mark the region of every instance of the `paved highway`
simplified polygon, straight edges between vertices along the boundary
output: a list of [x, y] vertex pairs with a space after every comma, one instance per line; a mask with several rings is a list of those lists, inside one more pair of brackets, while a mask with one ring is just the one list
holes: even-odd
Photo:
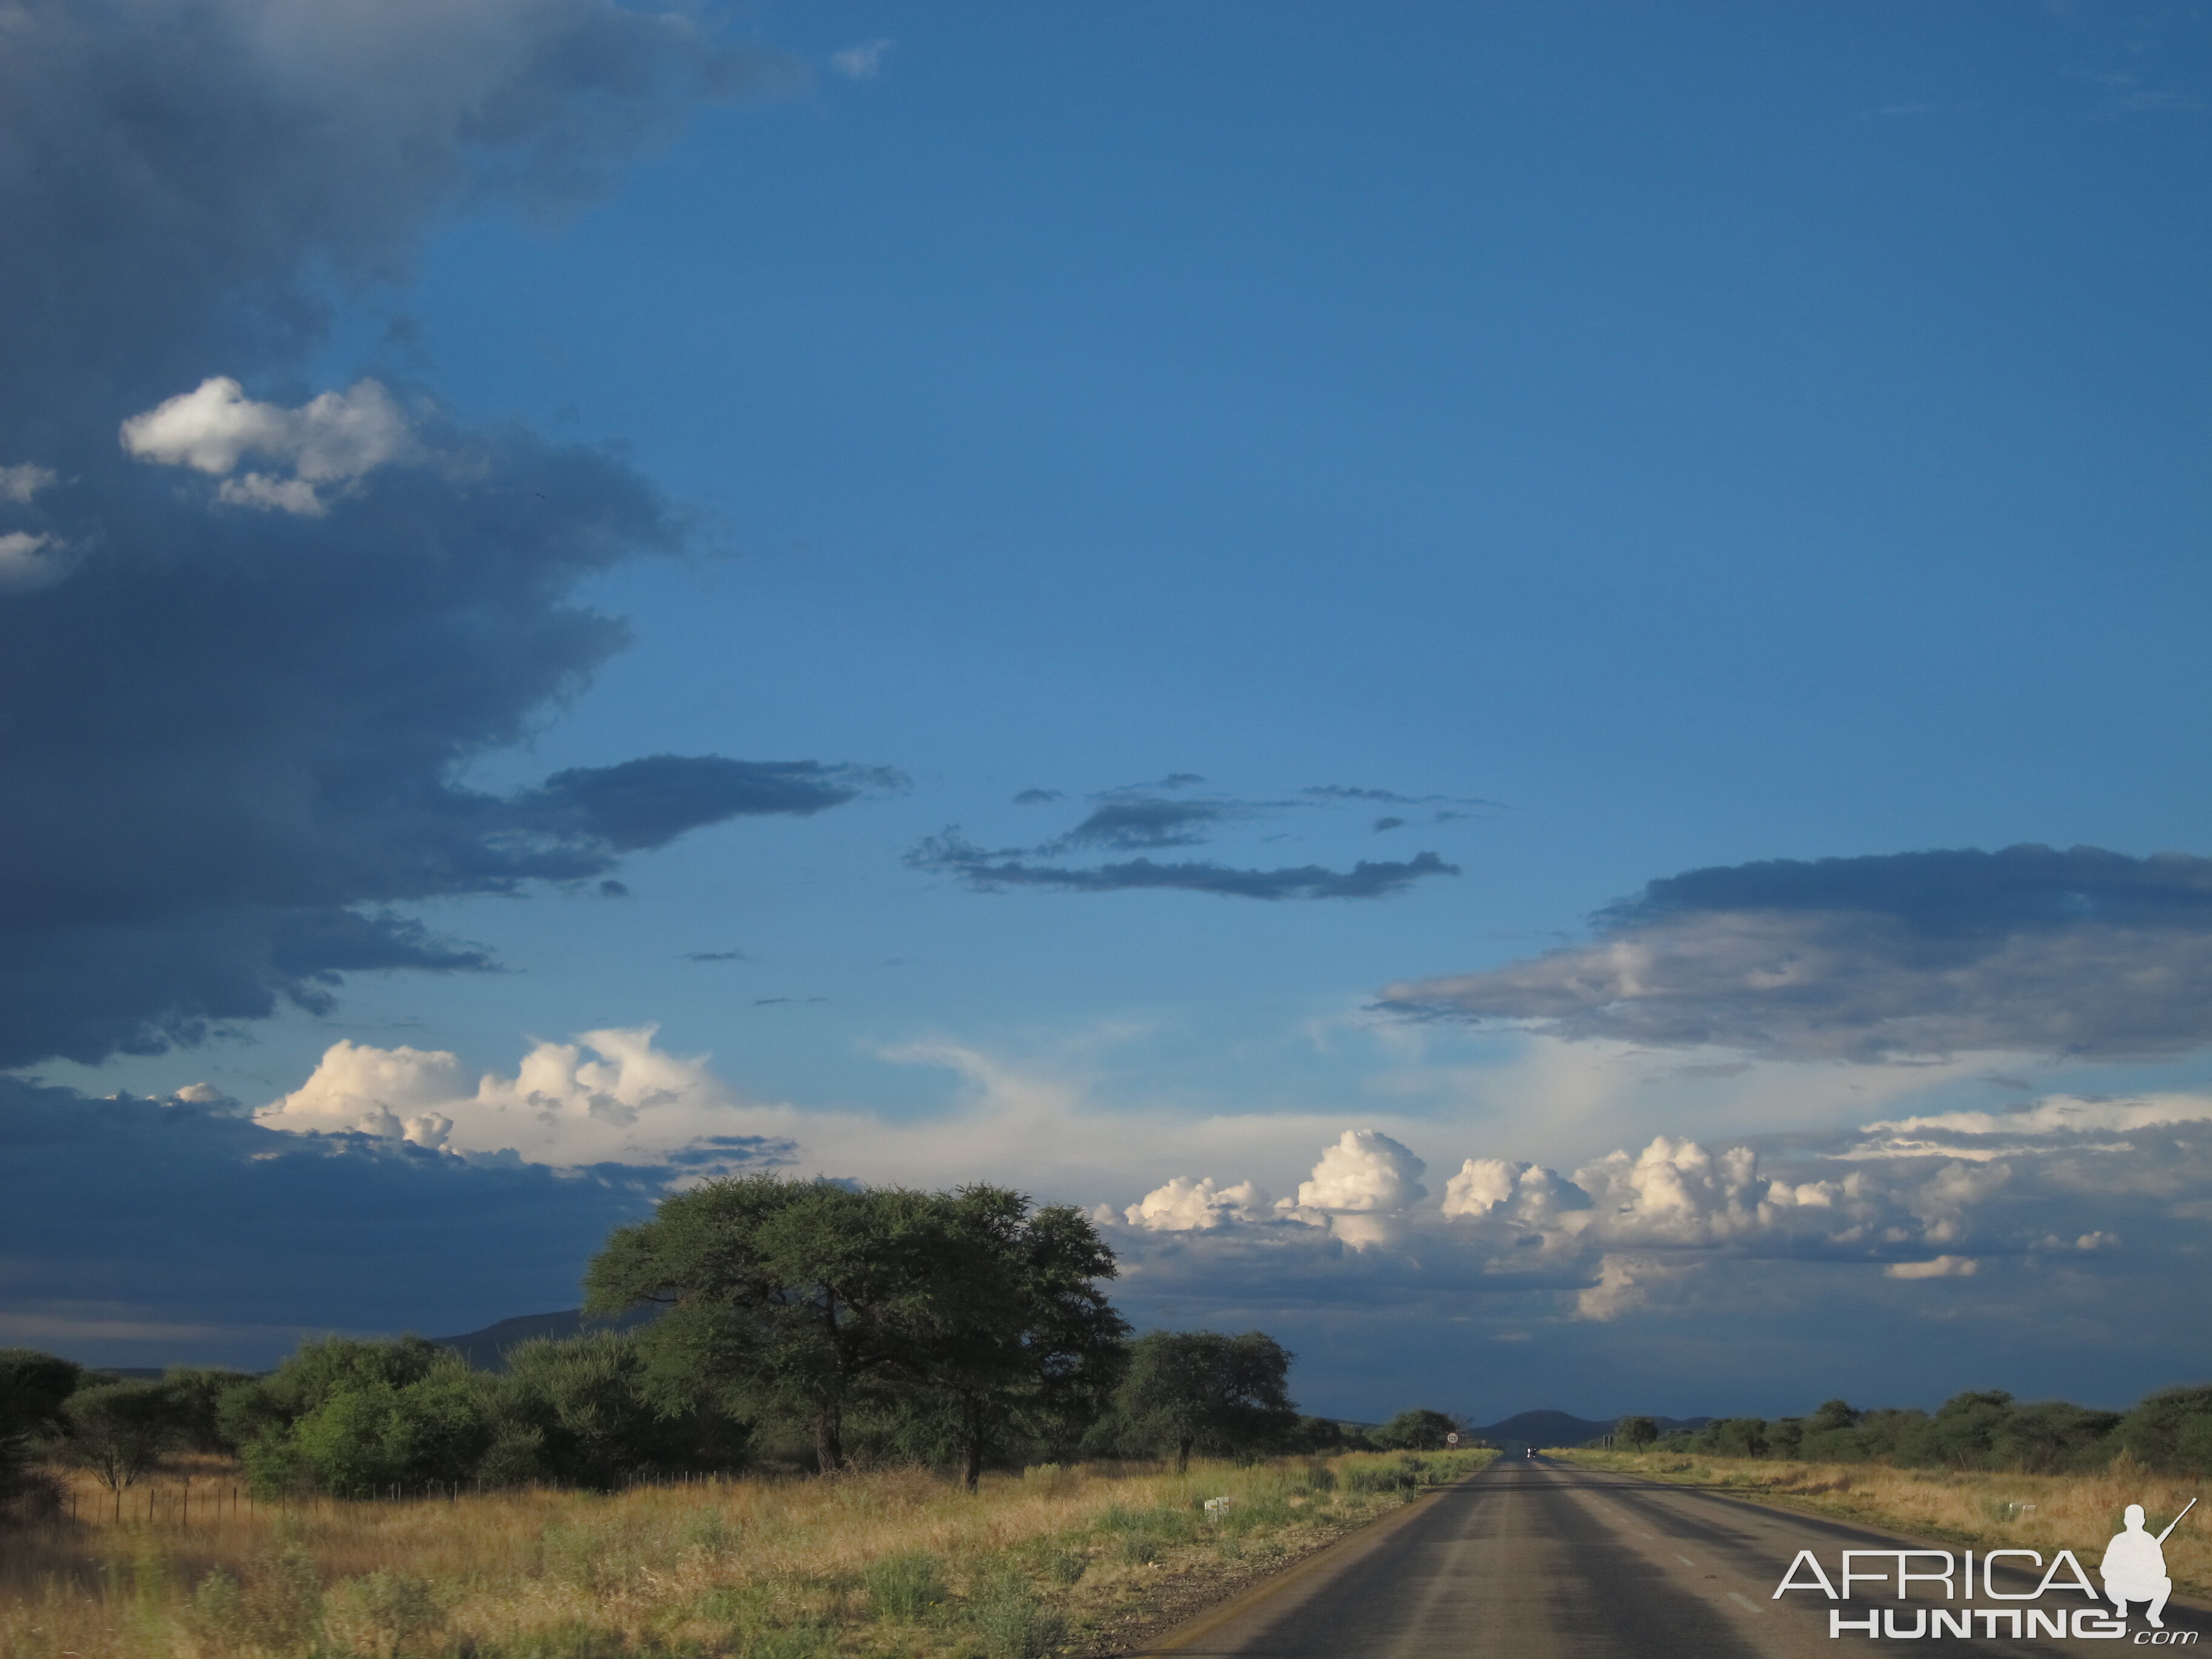
[[[1832, 1579], [1843, 1550], [1909, 1548], [1913, 1540], [1641, 1479], [1538, 1459], [1502, 1458], [1468, 1480], [1431, 1494], [1170, 1633], [1141, 1651], [1151, 1656], [1248, 1656], [1254, 1659], [1423, 1659], [1492, 1655], [1528, 1659], [1845, 1659], [1855, 1651], [1960, 1656], [2112, 1655], [2171, 1651], [2135, 1640], [2146, 1628], [2139, 1605], [2124, 1638], [2011, 1639], [2004, 1621], [1965, 1641], [1951, 1636], [1907, 1641], [1829, 1632], [1830, 1601], [1818, 1593], [1772, 1595], [1799, 1550], [1810, 1549]], [[1844, 1615], [1856, 1619], [1884, 1604], [1909, 1632], [1923, 1608], [2005, 1606], [1985, 1594], [1950, 1602], [1924, 1595], [1877, 1603], [1863, 1583]], [[2172, 1606], [2164, 1616], [2170, 1632], [2212, 1632], [2212, 1618]], [[2055, 1591], [2025, 1607], [2082, 1608], [2086, 1597]], [[2093, 1576], [2105, 1540], [2075, 1551]], [[2032, 1592], [2035, 1581], [2000, 1578], [1998, 1589]], [[2212, 1635], [2186, 1650], [2212, 1657]]]

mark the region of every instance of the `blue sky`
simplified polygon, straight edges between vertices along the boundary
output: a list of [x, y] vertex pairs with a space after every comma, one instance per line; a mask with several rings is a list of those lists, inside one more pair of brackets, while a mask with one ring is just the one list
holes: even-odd
[[[93, 9], [36, 5], [0, 51], [21, 164], [0, 182], [61, 277], [7, 285], [0, 622], [16, 659], [0, 752], [22, 793], [0, 921], [19, 1200], [105, 1158], [143, 1173], [145, 1213], [200, 1216], [213, 1270], [171, 1283], [95, 1241], [0, 1225], [0, 1336], [114, 1360], [269, 1357], [309, 1328], [453, 1328], [564, 1303], [605, 1227], [675, 1179], [758, 1164], [879, 1180], [1001, 1179], [1106, 1217], [1139, 1322], [1261, 1323], [1298, 1349], [1309, 1405], [1364, 1416], [1422, 1398], [1468, 1412], [1798, 1410], [1827, 1394], [1924, 1403], [1969, 1385], [2113, 1401], [2199, 1374], [2212, 989], [2203, 731], [2210, 24], [2189, 6], [892, 8], [828, 4], [655, 15], [589, 0], [362, 7], [142, 0]], [[1615, 1398], [1632, 1359], [1655, 1399]]]

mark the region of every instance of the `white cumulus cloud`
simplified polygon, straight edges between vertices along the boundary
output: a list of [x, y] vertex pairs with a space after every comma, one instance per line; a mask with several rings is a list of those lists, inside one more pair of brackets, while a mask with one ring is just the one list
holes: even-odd
[[[266, 1127], [293, 1131], [353, 1131], [471, 1154], [513, 1152], [529, 1162], [568, 1166], [600, 1163], [656, 1164], [686, 1152], [744, 1139], [732, 1133], [739, 1103], [708, 1067], [706, 1057], [674, 1056], [655, 1047], [653, 1028], [589, 1031], [570, 1043], [540, 1042], [525, 1057], [513, 1077], [488, 1073], [471, 1079], [453, 1053], [338, 1042], [301, 1087], [254, 1114]], [[732, 1145], [730, 1162], [744, 1162], [743, 1148]]]
[[1127, 1224], [1152, 1231], [1182, 1231], [1212, 1230], [1233, 1221], [1255, 1219], [1266, 1214], [1271, 1200], [1266, 1191], [1249, 1181], [1220, 1188], [1212, 1178], [1176, 1177], [1148, 1193], [1123, 1212]]
[[[349, 485], [408, 452], [412, 436], [404, 413], [380, 382], [365, 378], [343, 392], [326, 392], [294, 410], [250, 399], [236, 380], [212, 376], [193, 389], [124, 422], [120, 439], [126, 452], [149, 463], [186, 466], [223, 480], [218, 498], [233, 504], [317, 517], [327, 509], [319, 489]], [[237, 470], [248, 457], [271, 461], [291, 473]]]
[[1577, 1293], [1575, 1316], [1586, 1321], [1609, 1322], [1650, 1303], [1656, 1290], [1686, 1275], [1690, 1265], [1652, 1258], [1608, 1254], [1600, 1260], [1597, 1283]]
[[58, 546], [50, 536], [19, 532], [0, 534], [0, 591], [21, 593], [35, 591], [52, 586], [68, 574], [69, 562], [60, 556]]
[[1379, 1131], [1346, 1129], [1336, 1144], [1325, 1149], [1310, 1179], [1301, 1183], [1296, 1199], [1281, 1200], [1277, 1207], [1294, 1219], [1327, 1228], [1346, 1243], [1361, 1249], [1398, 1243], [1413, 1206], [1427, 1195], [1420, 1179], [1426, 1164], [1407, 1147]]
[[0, 465], [0, 499], [28, 505], [39, 491], [52, 485], [57, 477], [51, 469], [32, 464], [20, 464], [12, 465]]
[[1980, 1264], [1977, 1258], [1946, 1255], [1925, 1261], [1892, 1262], [1884, 1268], [1885, 1276], [1894, 1279], [1912, 1280], [1935, 1278], [1972, 1276], [1978, 1272]]

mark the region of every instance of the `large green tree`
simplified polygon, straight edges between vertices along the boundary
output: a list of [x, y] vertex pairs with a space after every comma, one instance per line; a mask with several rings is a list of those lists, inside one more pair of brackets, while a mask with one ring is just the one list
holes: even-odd
[[1070, 1206], [1030, 1209], [1029, 1199], [1006, 1188], [974, 1184], [938, 1198], [939, 1225], [926, 1301], [927, 1325], [899, 1412], [909, 1439], [953, 1453], [971, 1490], [988, 1461], [1009, 1451], [1015, 1442], [1073, 1443], [1104, 1407], [1122, 1371], [1128, 1328], [1099, 1285], [1118, 1272], [1114, 1256], [1087, 1218]]
[[586, 1273], [587, 1308], [605, 1314], [655, 1303], [669, 1310], [638, 1336], [650, 1378], [665, 1409], [683, 1409], [708, 1394], [746, 1416], [803, 1426], [825, 1472], [843, 1466], [848, 1420], [856, 1415], [896, 1423], [953, 1423], [964, 1461], [976, 1462], [1023, 1413], [1074, 1396], [1108, 1360], [1097, 1353], [1121, 1331], [1091, 1281], [1111, 1271], [1112, 1257], [1075, 1212], [1054, 1209], [1030, 1213], [1020, 1195], [978, 1186], [947, 1194], [758, 1176], [714, 1182], [662, 1200], [653, 1219], [617, 1231]]
[[1296, 1407], [1287, 1395], [1287, 1375], [1292, 1356], [1263, 1332], [1253, 1331], [1233, 1336], [1206, 1331], [1179, 1333], [1156, 1330], [1138, 1340], [1131, 1348], [1127, 1373], [1115, 1395], [1108, 1431], [1119, 1444], [1174, 1450], [1178, 1472], [1184, 1470], [1194, 1450], [1226, 1456], [1269, 1449], [1296, 1434], [1298, 1420]]

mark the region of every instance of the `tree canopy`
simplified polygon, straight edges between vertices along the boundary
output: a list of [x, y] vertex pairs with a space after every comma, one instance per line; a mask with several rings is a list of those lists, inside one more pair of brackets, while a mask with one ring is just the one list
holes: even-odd
[[1375, 1444], [1385, 1449], [1422, 1450], [1442, 1450], [1448, 1445], [1448, 1437], [1459, 1432], [1461, 1425], [1455, 1419], [1435, 1409], [1417, 1407], [1401, 1411], [1369, 1437]]
[[956, 1449], [971, 1483], [1000, 1441], [1018, 1428], [1032, 1432], [1103, 1396], [1115, 1378], [1125, 1326], [1097, 1285], [1115, 1272], [1113, 1256], [1086, 1218], [1067, 1206], [1036, 1209], [1018, 1193], [978, 1184], [944, 1194], [757, 1176], [718, 1181], [662, 1200], [653, 1219], [617, 1231], [586, 1273], [589, 1310], [607, 1314], [651, 1303], [669, 1310], [638, 1337], [653, 1385], [669, 1405], [712, 1395], [744, 1416], [803, 1426], [824, 1471], [845, 1463], [848, 1424], [856, 1417], [887, 1425], [911, 1441]]
[[1291, 1353], [1258, 1330], [1232, 1336], [1208, 1331], [1182, 1333], [1155, 1330], [1138, 1340], [1130, 1350], [1127, 1376], [1115, 1393], [1108, 1429], [1113, 1438], [1129, 1449], [1172, 1449], [1181, 1472], [1194, 1451], [1227, 1456], [1269, 1449], [1284, 1443], [1297, 1432], [1299, 1418], [1286, 1390]]

